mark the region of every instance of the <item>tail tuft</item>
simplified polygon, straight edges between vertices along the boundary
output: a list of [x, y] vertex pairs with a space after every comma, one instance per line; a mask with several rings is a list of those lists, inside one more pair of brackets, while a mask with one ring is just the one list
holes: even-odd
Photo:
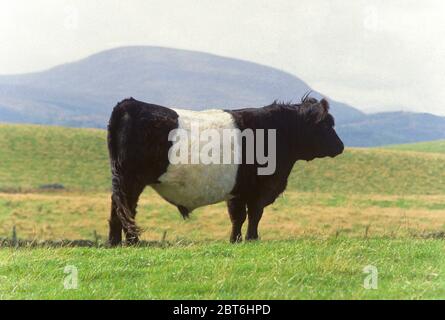
[[122, 186], [125, 185], [121, 175], [117, 164], [113, 162], [112, 167], [112, 193], [112, 199], [116, 206], [116, 213], [120, 220], [124, 229], [129, 234], [134, 236], [138, 236], [142, 230], [137, 226], [134, 218], [127, 201], [127, 196], [123, 190], [122, 191]]
[[181, 214], [184, 219], [190, 218], [189, 217], [190, 210], [185, 207], [181, 205], [177, 206], [177, 207]]

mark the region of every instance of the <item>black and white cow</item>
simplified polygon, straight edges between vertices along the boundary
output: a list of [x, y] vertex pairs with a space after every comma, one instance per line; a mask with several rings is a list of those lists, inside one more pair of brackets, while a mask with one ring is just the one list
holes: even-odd
[[[112, 203], [109, 236], [110, 245], [121, 244], [123, 230], [129, 244], [137, 243], [139, 231], [135, 223], [136, 208], [139, 196], [146, 186], [151, 186], [167, 201], [176, 206], [184, 217], [196, 208], [226, 200], [232, 225], [230, 241], [236, 242], [241, 240], [241, 227], [248, 216], [247, 240], [258, 239], [258, 225], [265, 207], [272, 203], [285, 190], [288, 177], [296, 160], [310, 160], [327, 156], [334, 157], [342, 153], [344, 146], [334, 129], [334, 119], [329, 113], [329, 105], [325, 99], [319, 101], [306, 95], [299, 104], [284, 104], [275, 102], [267, 107], [232, 110], [218, 110], [194, 111], [174, 109], [138, 101], [132, 98], [124, 100], [116, 105], [110, 119], [108, 129], [108, 143], [112, 173]], [[262, 129], [275, 129], [276, 135], [276, 167], [274, 173], [267, 175], [258, 175], [258, 168], [265, 166], [257, 161], [250, 163], [245, 162], [246, 139], [231, 144], [240, 143], [243, 157], [241, 163], [221, 164], [172, 164], [169, 160], [169, 151], [176, 142], [170, 141], [169, 136], [172, 130], [181, 128], [189, 132], [192, 122], [199, 122], [200, 128], [253, 130]], [[268, 147], [266, 138], [266, 152]]]

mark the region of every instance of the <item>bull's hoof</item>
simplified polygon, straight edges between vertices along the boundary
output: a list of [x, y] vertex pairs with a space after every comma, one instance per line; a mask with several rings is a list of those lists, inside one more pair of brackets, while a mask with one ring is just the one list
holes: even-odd
[[109, 239], [108, 243], [107, 243], [109, 247], [117, 247], [122, 245], [122, 244], [121, 240]]
[[136, 236], [132, 237], [127, 237], [126, 240], [125, 244], [130, 246], [134, 246], [138, 244], [139, 242], [139, 238]]
[[241, 243], [242, 241], [242, 235], [240, 234], [236, 235], [232, 235], [230, 238], [230, 242], [233, 243]]

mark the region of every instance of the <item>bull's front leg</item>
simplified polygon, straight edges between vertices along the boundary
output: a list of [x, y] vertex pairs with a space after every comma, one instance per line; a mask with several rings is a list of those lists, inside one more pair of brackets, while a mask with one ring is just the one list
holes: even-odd
[[248, 226], [247, 231], [246, 240], [257, 240], [258, 238], [258, 225], [262, 217], [264, 209], [265, 208], [257, 203], [249, 203], [247, 207], [248, 207]]
[[247, 213], [246, 210], [246, 202], [239, 198], [235, 198], [227, 201], [228, 209], [232, 225], [232, 229], [230, 238], [230, 242], [234, 243], [242, 241], [242, 235], [241, 231], [243, 223], [245, 222]]

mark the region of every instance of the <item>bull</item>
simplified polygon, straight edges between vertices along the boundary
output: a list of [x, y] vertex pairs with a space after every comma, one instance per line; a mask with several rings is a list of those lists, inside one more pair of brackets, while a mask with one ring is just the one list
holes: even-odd
[[[111, 213], [109, 223], [109, 243], [113, 246], [122, 243], [122, 230], [128, 244], [134, 244], [138, 242], [140, 231], [135, 222], [137, 202], [145, 187], [149, 186], [158, 192], [161, 197], [178, 208], [183, 217], [187, 218], [190, 212], [197, 208], [226, 200], [232, 226], [230, 238], [230, 242], [239, 242], [242, 238], [241, 229], [248, 217], [246, 240], [258, 239], [258, 227], [265, 207], [273, 203], [278, 196], [285, 190], [288, 178], [296, 161], [300, 160], [309, 161], [317, 158], [334, 157], [342, 153], [344, 149], [343, 143], [334, 130], [334, 118], [329, 112], [329, 102], [325, 99], [318, 100], [306, 95], [296, 104], [274, 102], [270, 105], [259, 108], [247, 108], [235, 110], [216, 110], [194, 111], [170, 108], [158, 105], [146, 103], [130, 98], [119, 102], [112, 111], [108, 127], [108, 145], [112, 176], [112, 194]], [[201, 129], [210, 129], [217, 133], [227, 130], [235, 130], [238, 134], [235, 139], [224, 141], [217, 148], [227, 147], [233, 153], [234, 149], [241, 150], [238, 160], [230, 163], [173, 163], [170, 158], [181, 142], [172, 138], [172, 133], [180, 129], [186, 133], [191, 133], [194, 123], [198, 123]], [[265, 169], [265, 163], [256, 158], [253, 159], [247, 150], [252, 145], [274, 155], [273, 171], [265, 174], [259, 174], [261, 169]], [[243, 133], [247, 130], [258, 133], [260, 129], [274, 134], [275, 140], [261, 139], [254, 135], [250, 142]], [[184, 150], [194, 149], [194, 142], [190, 141]], [[220, 156], [213, 148], [212, 155]], [[258, 146], [259, 139], [264, 145]], [[198, 148], [198, 152], [204, 151]]]

